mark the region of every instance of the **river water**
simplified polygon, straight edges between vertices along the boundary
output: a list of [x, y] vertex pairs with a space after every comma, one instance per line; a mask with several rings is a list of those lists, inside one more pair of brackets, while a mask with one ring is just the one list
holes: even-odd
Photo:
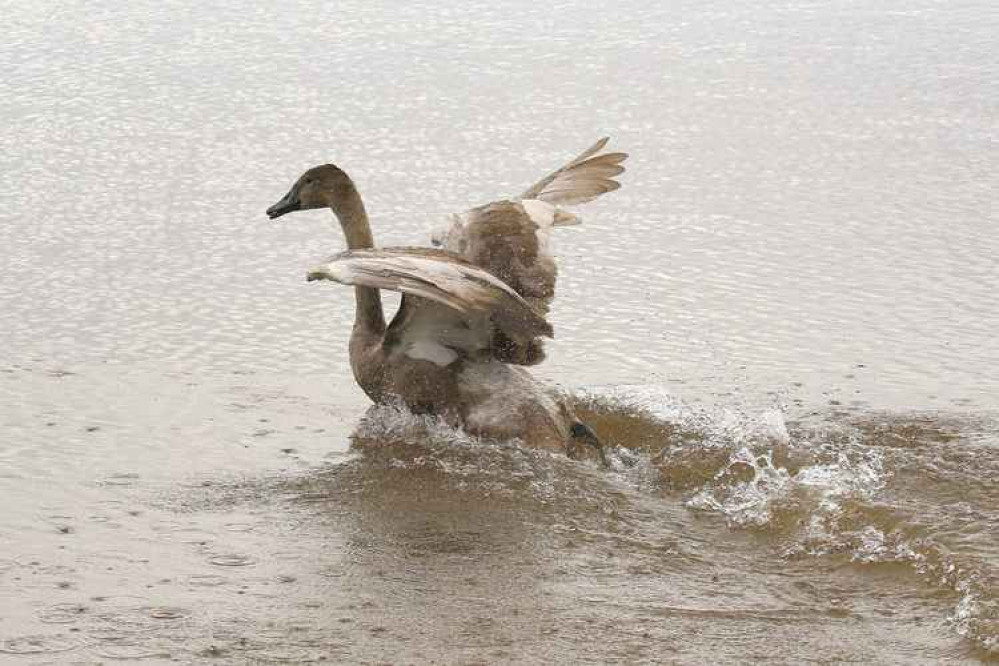
[[[999, 216], [996, 212], [999, 117], [999, 11], [991, 0], [837, 0], [500, 3], [305, 2], [297, 5], [136, 1], [124, 6], [33, 2], [8, 5], [1, 48], [0, 309], [0, 663], [309, 663], [978, 663], [999, 658]], [[349, 375], [346, 350], [353, 308], [350, 290], [303, 281], [306, 269], [344, 244], [323, 210], [268, 221], [263, 213], [308, 166], [335, 160], [358, 181], [381, 244], [417, 244], [445, 214], [516, 193], [606, 133], [631, 156], [621, 190], [581, 209], [586, 224], [557, 234], [561, 273], [549, 359], [536, 373], [572, 392], [600, 436], [614, 446], [611, 470], [464, 435], [387, 407], [371, 411]]]

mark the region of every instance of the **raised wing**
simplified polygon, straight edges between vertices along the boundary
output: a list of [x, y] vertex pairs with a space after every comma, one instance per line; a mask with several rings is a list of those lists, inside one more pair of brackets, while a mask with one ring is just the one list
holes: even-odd
[[[580, 218], [558, 207], [586, 202], [620, 186], [614, 178], [624, 172], [623, 162], [628, 156], [624, 153], [601, 153], [609, 140], [603, 137], [587, 150], [528, 189], [518, 199], [497, 201], [453, 216], [446, 227], [433, 235], [434, 243], [497, 276], [524, 298], [539, 313], [546, 314], [554, 297], [557, 274], [556, 262], [548, 249], [548, 237], [553, 227], [578, 224]], [[544, 357], [542, 340], [536, 339], [527, 346], [513, 340], [503, 339], [502, 333], [492, 344], [498, 359], [508, 362], [529, 365], [540, 362]]]
[[404, 294], [403, 306], [390, 327], [392, 342], [404, 345], [411, 357], [450, 362], [454, 359], [445, 350], [464, 355], [491, 348], [492, 339], [499, 335], [525, 346], [540, 336], [550, 337], [554, 334], [551, 325], [508, 285], [495, 276], [449, 252], [424, 248], [386, 248], [348, 251], [338, 254], [308, 273], [308, 280], [328, 279], [345, 284], [392, 290]]
[[621, 185], [613, 178], [624, 172], [624, 167], [620, 165], [629, 155], [620, 152], [599, 154], [609, 141], [609, 137], [604, 137], [571, 161], [539, 181], [520, 196], [522, 200], [539, 200], [555, 205], [573, 205], [587, 202], [601, 195], [618, 189]]

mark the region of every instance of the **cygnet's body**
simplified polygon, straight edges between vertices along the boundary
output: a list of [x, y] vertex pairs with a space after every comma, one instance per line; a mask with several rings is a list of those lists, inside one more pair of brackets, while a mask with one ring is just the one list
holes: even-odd
[[[552, 337], [552, 329], [545, 316], [554, 293], [557, 270], [546, 241], [553, 227], [579, 223], [579, 219], [557, 206], [583, 203], [620, 186], [613, 178], [623, 172], [624, 153], [600, 153], [608, 139], [604, 139], [515, 199], [499, 201], [453, 216], [450, 225], [435, 236], [435, 248], [375, 248], [365, 207], [352, 180], [334, 164], [316, 167], [303, 174], [284, 198], [266, 211], [272, 219], [296, 210], [329, 207], [338, 218], [350, 248], [309, 273], [309, 279], [327, 279], [355, 286], [356, 316], [350, 343], [350, 361], [355, 380], [375, 403], [402, 400], [413, 412], [438, 414], [476, 435], [497, 438], [518, 438], [531, 447], [574, 453], [581, 445], [600, 446], [592, 431], [576, 418], [563, 396], [535, 380], [524, 366], [535, 365], [544, 358], [542, 337]], [[387, 326], [378, 290], [383, 288], [403, 293], [400, 309]]]

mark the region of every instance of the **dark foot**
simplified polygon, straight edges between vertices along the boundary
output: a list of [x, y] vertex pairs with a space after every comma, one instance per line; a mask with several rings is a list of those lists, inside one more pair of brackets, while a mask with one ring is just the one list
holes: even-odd
[[570, 432], [570, 436], [573, 441], [595, 448], [604, 467], [610, 467], [604, 447], [591, 428], [585, 424], [577, 421], [572, 426]]

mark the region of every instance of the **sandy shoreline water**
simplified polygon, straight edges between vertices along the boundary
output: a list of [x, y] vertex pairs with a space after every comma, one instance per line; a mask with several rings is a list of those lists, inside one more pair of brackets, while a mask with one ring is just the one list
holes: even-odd
[[[999, 636], [999, 496], [999, 347], [997, 343], [996, 122], [999, 17], [989, 2], [841, 3], [624, 3], [607, 12], [574, 3], [552, 6], [517, 2], [456, 8], [437, 3], [306, 5], [296, 11], [138, 2], [123, 8], [16, 6], [0, 54], [0, 153], [7, 157], [0, 185], [0, 313], [0, 663], [640, 663], [978, 663], [995, 658]], [[305, 167], [336, 160], [358, 181], [381, 245], [421, 244], [443, 215], [514, 193], [606, 133], [631, 156], [621, 190], [579, 210], [585, 222], [555, 238], [561, 273], [548, 361], [537, 374], [579, 395], [600, 436], [617, 444], [612, 471], [467, 437], [387, 409], [373, 413], [349, 376], [346, 352], [353, 306], [349, 289], [304, 283], [305, 270], [344, 245], [324, 210], [268, 222], [263, 211]]]

